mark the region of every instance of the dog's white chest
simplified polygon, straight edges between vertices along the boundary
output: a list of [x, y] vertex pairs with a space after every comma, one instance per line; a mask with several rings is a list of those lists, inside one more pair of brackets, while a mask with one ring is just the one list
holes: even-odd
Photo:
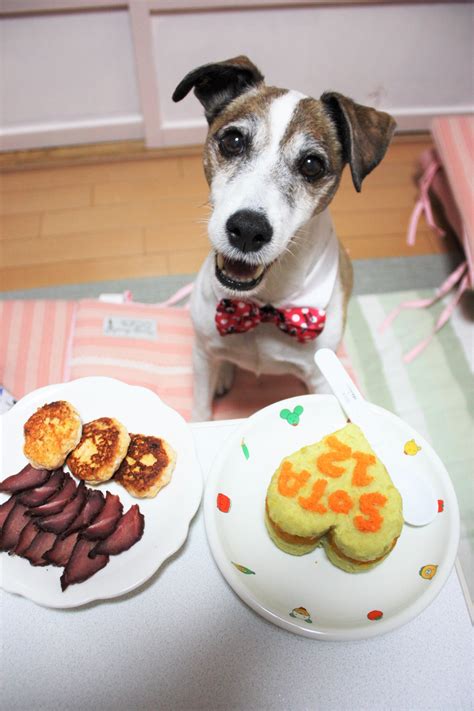
[[222, 337], [222, 343], [219, 349], [222, 353], [222, 358], [256, 374], [278, 375], [290, 373], [297, 376], [301, 374], [301, 365], [311, 358], [316, 348], [316, 342], [300, 343], [296, 339], [281, 333], [271, 324], [261, 324], [254, 332], [232, 336]]

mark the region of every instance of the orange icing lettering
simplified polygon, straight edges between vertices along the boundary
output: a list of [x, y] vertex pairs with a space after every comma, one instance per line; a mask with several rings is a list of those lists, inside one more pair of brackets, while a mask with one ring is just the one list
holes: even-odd
[[328, 499], [329, 507], [336, 513], [348, 514], [353, 506], [353, 502], [351, 498], [347, 492], [343, 490], [337, 490], [330, 495]]
[[294, 497], [298, 492], [306, 483], [311, 475], [305, 469], [298, 473], [294, 471], [290, 462], [285, 460], [282, 465], [280, 474], [278, 480], [278, 490], [281, 495], [288, 497]]
[[345, 454], [348, 458], [351, 454], [351, 450], [350, 447], [341, 442], [333, 435], [331, 435], [326, 440], [331, 449], [338, 451]]
[[[367, 473], [368, 468], [376, 463], [376, 456], [360, 451], [352, 451], [350, 447], [338, 440], [335, 436], [331, 434], [325, 441], [331, 450], [320, 455], [316, 461], [319, 471], [327, 477], [338, 478], [345, 472], [345, 468], [335, 464], [353, 458], [356, 462], [352, 476], [352, 486], [364, 487], [370, 484], [375, 478]], [[361, 495], [359, 499], [359, 508], [362, 515], [355, 516], [353, 520], [354, 525], [360, 532], [375, 532], [379, 530], [383, 522], [379, 509], [385, 506], [387, 498], [379, 492], [372, 492]], [[286, 460], [282, 463], [278, 481], [278, 490], [281, 495], [294, 498], [310, 479], [310, 473], [306, 470], [295, 472], [290, 461]], [[298, 497], [298, 504], [306, 510], [321, 514], [327, 513], [328, 509], [322, 501], [329, 481], [321, 478], [315, 481], [309, 497]], [[332, 511], [339, 514], [348, 515], [354, 506], [354, 501], [346, 490], [340, 489], [330, 494], [327, 499], [327, 504]]]
[[355, 486], [363, 487], [368, 485], [373, 479], [373, 477], [368, 475], [367, 472], [368, 467], [376, 463], [376, 458], [371, 454], [357, 451], [352, 453], [352, 457], [356, 460], [356, 465], [353, 472], [352, 483]]
[[319, 502], [327, 486], [327, 481], [323, 479], [317, 479], [314, 484], [310, 496], [306, 498], [300, 497], [298, 500], [299, 504], [304, 508], [310, 511], [316, 512], [321, 514], [327, 512], [327, 508]]
[[334, 478], [341, 476], [345, 471], [343, 467], [337, 466], [333, 463], [347, 460], [351, 455], [351, 449], [346, 445], [342, 443], [334, 436], [329, 436], [326, 441], [332, 451], [320, 455], [317, 459], [317, 466], [321, 473]]
[[344, 454], [336, 452], [329, 452], [319, 456], [317, 460], [317, 466], [321, 473], [334, 478], [341, 476], [345, 471], [343, 467], [335, 466], [334, 461], [345, 461], [347, 458]]
[[354, 517], [354, 524], [359, 531], [364, 532], [375, 532], [379, 530], [383, 521], [383, 518], [377, 509], [385, 506], [387, 499], [386, 497], [378, 492], [374, 492], [370, 493], [362, 494], [359, 500], [360, 511], [368, 517], [358, 516]]

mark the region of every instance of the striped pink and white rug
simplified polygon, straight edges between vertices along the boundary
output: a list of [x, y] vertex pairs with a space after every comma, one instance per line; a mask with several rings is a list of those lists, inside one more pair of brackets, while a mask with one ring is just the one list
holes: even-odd
[[[188, 309], [136, 303], [114, 304], [93, 300], [75, 302], [61, 301], [0, 301], [0, 383], [18, 399], [32, 390], [45, 385], [93, 375], [114, 377], [133, 385], [141, 385], [154, 391], [168, 404], [189, 420], [193, 393], [192, 353], [193, 332]], [[304, 385], [293, 377], [264, 376], [257, 378], [248, 372], [238, 371], [234, 388], [228, 395], [215, 401], [214, 419], [229, 419], [247, 416], [273, 402], [307, 392]], [[352, 368], [342, 348], [340, 354], [350, 372]]]

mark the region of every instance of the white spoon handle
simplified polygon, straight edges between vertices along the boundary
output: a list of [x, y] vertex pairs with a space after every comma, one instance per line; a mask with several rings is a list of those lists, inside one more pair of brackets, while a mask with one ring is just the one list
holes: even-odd
[[350, 377], [337, 356], [332, 350], [325, 348], [317, 350], [314, 357], [315, 361], [348, 417], [352, 419], [351, 414], [354, 410], [354, 403], [360, 402], [364, 402], [363, 397]]

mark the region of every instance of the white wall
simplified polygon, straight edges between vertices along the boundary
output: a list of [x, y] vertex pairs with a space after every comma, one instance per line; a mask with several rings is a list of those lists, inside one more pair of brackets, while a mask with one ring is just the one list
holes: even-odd
[[[138, 91], [128, 11], [106, 11], [5, 18], [0, 21], [0, 110], [1, 132], [9, 148], [71, 143], [83, 133], [85, 141], [94, 128], [104, 126], [103, 139], [111, 138], [138, 137], [143, 135], [143, 119]], [[114, 137], [113, 132], [114, 123], [118, 130]]]
[[256, 63], [265, 75], [267, 83], [291, 87], [316, 97], [328, 88], [345, 93], [360, 102], [380, 107], [393, 113], [402, 129], [411, 130], [427, 128], [432, 115], [469, 110], [473, 103], [472, 68], [472, 8], [466, 5], [438, 5], [411, 5], [355, 6], [260, 10], [190, 14], [184, 18], [177, 15], [153, 16], [153, 27], [156, 73], [160, 76], [160, 68], [167, 68], [160, 78], [160, 93], [162, 101], [162, 118], [167, 142], [181, 142], [188, 133], [198, 138], [203, 135], [196, 126], [202, 114], [200, 104], [193, 98], [176, 105], [169, 98], [178, 81], [192, 68], [206, 62], [245, 53]]
[[[159, 13], [160, 3], [131, 0], [122, 7], [80, 12], [28, 13], [0, 16], [0, 139], [4, 150], [52, 145], [146, 137], [150, 145], [182, 145], [201, 141], [206, 131], [200, 104], [192, 95], [177, 105], [170, 100], [175, 86], [187, 72], [202, 63], [246, 53], [262, 70], [268, 83], [295, 88], [317, 97], [326, 89], [336, 89], [360, 101], [392, 112], [403, 130], [427, 129], [432, 115], [470, 111], [473, 103], [472, 68], [473, 5], [464, 3], [363, 5], [249, 8], [215, 10], [210, 0], [208, 11]], [[26, 9], [33, 4], [21, 0]]]

